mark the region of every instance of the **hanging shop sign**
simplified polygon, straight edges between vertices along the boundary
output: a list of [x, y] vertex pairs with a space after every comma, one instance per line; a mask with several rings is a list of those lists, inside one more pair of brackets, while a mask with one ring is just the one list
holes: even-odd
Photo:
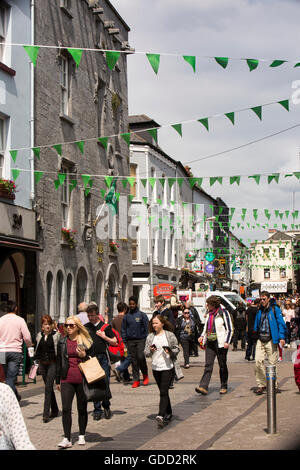
[[205, 267], [205, 271], [210, 274], [212, 274], [215, 270], [215, 266], [214, 268], [213, 264], [209, 264]]
[[215, 257], [214, 253], [210, 252], [209, 252], [207, 253], [206, 253], [205, 257], [206, 261], [210, 262], [209, 263], [213, 261], [215, 258]]
[[157, 285], [156, 285], [153, 290], [153, 293], [155, 297], [161, 295], [163, 295], [166, 299], [170, 298], [174, 289], [174, 286], [168, 283], [161, 283]]
[[195, 253], [191, 251], [187, 253], [185, 257], [185, 260], [188, 262], [194, 262], [196, 258], [196, 253]]

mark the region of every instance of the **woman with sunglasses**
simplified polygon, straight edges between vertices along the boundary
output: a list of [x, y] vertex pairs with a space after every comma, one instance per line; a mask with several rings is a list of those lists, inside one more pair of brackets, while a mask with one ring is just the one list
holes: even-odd
[[72, 413], [72, 404], [75, 393], [77, 400], [78, 419], [79, 429], [79, 436], [78, 445], [85, 445], [85, 432], [88, 420], [87, 407], [87, 401], [83, 390], [82, 381], [82, 375], [78, 366], [81, 361], [91, 353], [91, 349], [93, 342], [87, 330], [82, 324], [79, 318], [75, 316], [70, 316], [66, 321], [64, 327], [65, 337], [61, 338], [58, 344], [57, 361], [57, 374], [56, 379], [57, 389], [61, 391], [62, 409], [62, 418], [64, 433], [64, 438], [57, 446], [64, 448], [72, 447], [71, 437]]

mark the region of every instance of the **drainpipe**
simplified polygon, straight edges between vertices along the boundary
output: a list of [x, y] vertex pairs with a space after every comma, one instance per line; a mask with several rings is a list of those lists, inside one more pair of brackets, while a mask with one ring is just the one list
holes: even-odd
[[[34, 66], [32, 62], [30, 66], [31, 68], [31, 99], [30, 132], [31, 148], [34, 147]], [[30, 199], [32, 203], [32, 208], [34, 205], [35, 194], [34, 185], [34, 155], [31, 149], [30, 164], [30, 170], [31, 184]], [[31, 0], [31, 44], [34, 44], [34, 34], [35, 26], [34, 19], [35, 1]]]

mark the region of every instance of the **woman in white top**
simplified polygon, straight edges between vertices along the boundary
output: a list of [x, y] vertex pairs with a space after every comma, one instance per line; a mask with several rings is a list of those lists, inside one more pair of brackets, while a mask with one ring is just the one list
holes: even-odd
[[21, 410], [15, 394], [9, 386], [3, 383], [0, 383], [0, 450], [35, 450], [35, 448], [31, 442], [28, 434]]
[[291, 301], [292, 300], [287, 299], [285, 303], [284, 308], [282, 311], [282, 314], [286, 324], [287, 329], [286, 338], [286, 343], [285, 347], [290, 347], [291, 337], [291, 322], [292, 318], [295, 318], [295, 312], [294, 307]]
[[152, 371], [160, 392], [159, 414], [156, 418], [159, 427], [162, 427], [170, 421], [172, 417], [172, 411], [169, 394], [169, 389], [174, 373], [174, 362], [179, 352], [179, 346], [175, 335], [169, 330], [172, 330], [172, 325], [163, 317], [158, 315], [150, 321], [149, 327], [150, 333], [147, 338], [144, 352], [146, 357], [152, 357]]

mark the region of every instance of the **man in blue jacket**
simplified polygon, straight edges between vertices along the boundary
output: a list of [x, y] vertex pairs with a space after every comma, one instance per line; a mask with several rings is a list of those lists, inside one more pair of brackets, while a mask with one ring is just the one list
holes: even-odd
[[129, 311], [122, 321], [121, 334], [124, 343], [126, 343], [132, 362], [133, 383], [132, 388], [136, 388], [140, 386], [140, 374], [139, 370], [141, 370], [143, 377], [143, 385], [148, 385], [149, 383], [147, 363], [144, 354], [145, 342], [149, 332], [148, 327], [148, 319], [147, 315], [139, 310], [137, 305], [138, 301], [133, 295], [129, 299]]
[[264, 365], [264, 360], [267, 355], [267, 357], [270, 365], [276, 365], [276, 380], [275, 387], [277, 392], [278, 390], [277, 372], [278, 354], [278, 344], [280, 343], [283, 348], [285, 343], [286, 327], [279, 307], [276, 303], [275, 299], [270, 299], [270, 294], [266, 291], [262, 291], [260, 297], [261, 301], [261, 305], [256, 315], [254, 327], [254, 332], [257, 336], [257, 341], [255, 355], [256, 364], [255, 367], [255, 373], [257, 385], [255, 393], [261, 395], [266, 388], [266, 377]]

